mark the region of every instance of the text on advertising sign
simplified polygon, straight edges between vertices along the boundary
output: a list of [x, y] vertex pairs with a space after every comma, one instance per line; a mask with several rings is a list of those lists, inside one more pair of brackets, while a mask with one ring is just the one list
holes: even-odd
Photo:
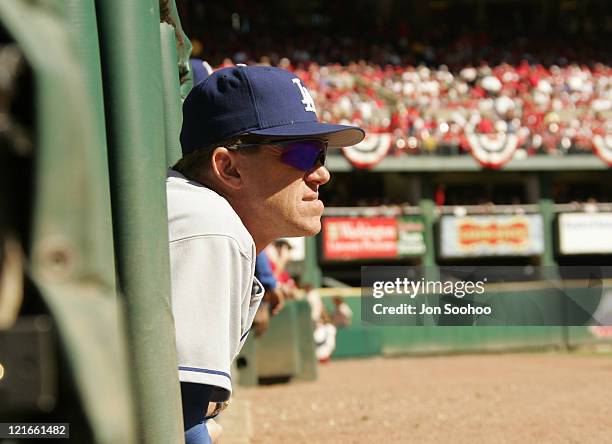
[[492, 256], [524, 256], [540, 254], [543, 252], [543, 223], [540, 215], [484, 215], [463, 217], [449, 216], [443, 216], [440, 221], [441, 227], [441, 256], [447, 258], [459, 257]]
[[323, 219], [323, 256], [325, 260], [349, 260], [375, 258], [395, 258], [408, 256], [421, 255], [426, 251], [423, 236], [423, 223], [419, 216], [405, 216], [403, 217], [327, 217]]

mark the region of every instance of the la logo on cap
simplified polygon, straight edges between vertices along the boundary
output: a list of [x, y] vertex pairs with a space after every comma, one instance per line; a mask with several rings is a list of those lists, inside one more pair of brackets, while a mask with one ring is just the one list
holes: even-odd
[[299, 78], [295, 78], [291, 80], [299, 89], [302, 95], [302, 99], [301, 101], [305, 106], [305, 111], [310, 111], [316, 114], [316, 110], [314, 101], [312, 97], [306, 87], [301, 84], [301, 80]]

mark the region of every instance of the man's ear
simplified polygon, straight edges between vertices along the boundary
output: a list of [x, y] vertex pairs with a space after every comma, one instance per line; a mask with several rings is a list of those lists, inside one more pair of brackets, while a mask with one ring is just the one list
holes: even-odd
[[211, 160], [212, 166], [212, 171], [217, 180], [227, 187], [233, 190], [240, 190], [242, 183], [242, 178], [239, 171], [236, 158], [235, 153], [223, 147], [219, 147], [213, 152]]

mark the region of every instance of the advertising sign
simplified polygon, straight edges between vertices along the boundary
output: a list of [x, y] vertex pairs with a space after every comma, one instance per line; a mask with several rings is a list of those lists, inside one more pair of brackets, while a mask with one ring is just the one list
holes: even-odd
[[579, 254], [608, 254], [612, 253], [612, 213], [566, 213], [560, 214], [558, 218], [559, 238], [559, 252], [564, 255]]
[[422, 255], [425, 251], [425, 245], [423, 235], [424, 228], [422, 220], [419, 216], [404, 216], [400, 217], [324, 217], [322, 231], [323, 239], [323, 260], [385, 259], [392, 259], [402, 257]]
[[447, 258], [502, 256], [528, 256], [541, 254], [544, 250], [543, 223], [540, 215], [479, 215], [477, 216], [442, 216], [440, 223], [441, 246], [440, 251], [442, 257]]

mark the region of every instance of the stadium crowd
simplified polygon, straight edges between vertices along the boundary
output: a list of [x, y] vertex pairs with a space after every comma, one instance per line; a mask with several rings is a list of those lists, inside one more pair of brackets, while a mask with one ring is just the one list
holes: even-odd
[[[320, 65], [314, 62], [299, 63], [294, 67], [288, 58], [281, 58], [277, 64], [295, 72], [309, 87], [323, 121], [363, 126], [369, 134], [391, 134], [392, 153], [418, 153], [457, 154], [469, 151], [466, 133], [505, 133], [517, 135], [522, 156], [540, 153], [558, 155], [592, 151], [593, 137], [612, 132], [612, 67], [599, 63], [593, 66], [572, 64], [562, 67], [555, 65], [548, 67], [523, 60], [517, 66], [504, 63], [493, 66], [483, 62], [477, 66], [468, 65], [454, 73], [445, 64], [435, 69], [424, 65], [414, 66], [379, 65], [362, 61], [349, 63], [347, 67], [339, 64]], [[270, 59], [265, 57], [260, 60], [260, 64], [270, 64]], [[233, 65], [232, 60], [226, 59], [221, 66]]]
[[[468, 151], [466, 132], [484, 133], [501, 132], [518, 135], [519, 141], [518, 157], [542, 153], [559, 155], [592, 151], [594, 135], [612, 133], [612, 62], [610, 53], [600, 39], [587, 40], [583, 37], [575, 37], [519, 33], [512, 37], [484, 32], [415, 36], [407, 29], [395, 29], [393, 41], [388, 35], [385, 39], [365, 41], [359, 36], [333, 38], [308, 34], [284, 37], [282, 46], [265, 34], [252, 43], [236, 38], [214, 45], [210, 51], [202, 50], [202, 56], [221, 66], [237, 63], [274, 65], [293, 70], [305, 81], [315, 99], [320, 116], [327, 122], [348, 122], [363, 126], [370, 134], [391, 133], [391, 153], [428, 154], [460, 154]], [[220, 51], [232, 56], [221, 59]]]
[[441, 152], [461, 153], [467, 150], [466, 132], [473, 131], [482, 133], [503, 132], [518, 134], [520, 147], [529, 155], [541, 152], [554, 155], [592, 150], [593, 135], [607, 133], [612, 111], [612, 67], [601, 64], [590, 67], [572, 64], [564, 67], [532, 65], [524, 61], [515, 66], [509, 64], [468, 66], [455, 73], [443, 65], [435, 70], [427, 67], [381, 66], [363, 62], [352, 63], [345, 67], [338, 65], [321, 66], [311, 63], [296, 68], [296, 73], [304, 79], [315, 97], [321, 117], [328, 122], [352, 122], [365, 127], [371, 133], [392, 133], [394, 153], [405, 151], [416, 153]]

